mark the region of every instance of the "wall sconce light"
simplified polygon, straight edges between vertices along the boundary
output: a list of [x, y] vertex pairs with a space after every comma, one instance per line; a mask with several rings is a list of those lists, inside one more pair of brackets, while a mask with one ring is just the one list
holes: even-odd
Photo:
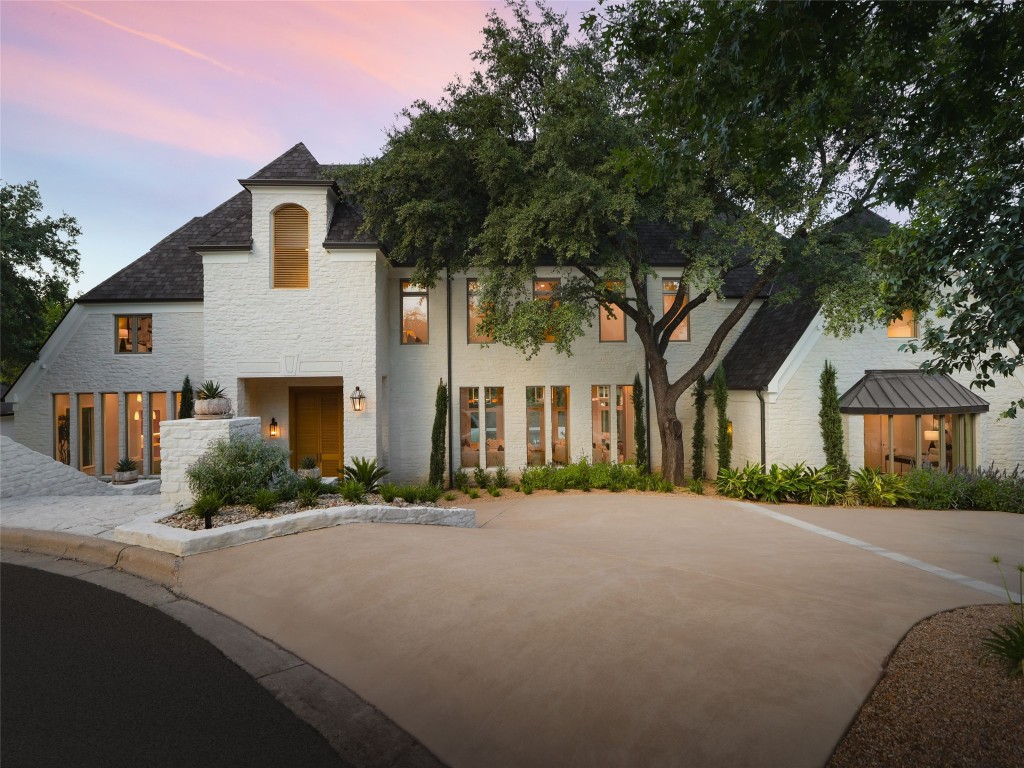
[[269, 433], [270, 437], [279, 437], [279, 426], [275, 418], [272, 417], [271, 421], [269, 425]]
[[354, 390], [351, 396], [353, 411], [357, 412], [361, 412], [365, 410], [365, 396], [357, 385]]
[[727, 433], [730, 450], [733, 446], [733, 421], [727, 421]]

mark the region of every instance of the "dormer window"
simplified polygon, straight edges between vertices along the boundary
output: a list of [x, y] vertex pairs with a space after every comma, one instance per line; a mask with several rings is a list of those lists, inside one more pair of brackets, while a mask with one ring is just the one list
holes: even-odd
[[309, 287], [309, 213], [297, 204], [284, 204], [273, 213], [273, 288], [296, 289], [304, 289]]

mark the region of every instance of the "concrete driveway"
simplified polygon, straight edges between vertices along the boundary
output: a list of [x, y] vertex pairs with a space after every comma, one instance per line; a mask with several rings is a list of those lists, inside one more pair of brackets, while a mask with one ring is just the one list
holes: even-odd
[[[972, 603], [998, 602], [987, 590], [999, 579], [988, 558], [995, 553], [1011, 564], [1024, 560], [1024, 515], [763, 507], [685, 496], [569, 494], [481, 504], [478, 529], [376, 525], [344, 526], [188, 557], [180, 572], [185, 593], [260, 632], [355, 690], [452, 766], [822, 766], [877, 680], [887, 655], [914, 623], [935, 612]], [[952, 581], [920, 567], [930, 563], [986, 582]], [[905, 553], [927, 563], [897, 561]], [[843, 535], [880, 548], [859, 547]]]

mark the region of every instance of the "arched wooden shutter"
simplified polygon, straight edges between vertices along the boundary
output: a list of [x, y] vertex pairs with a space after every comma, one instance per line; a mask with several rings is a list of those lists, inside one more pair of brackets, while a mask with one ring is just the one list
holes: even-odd
[[273, 288], [309, 288], [309, 219], [308, 212], [297, 204], [285, 204], [275, 211], [273, 222]]

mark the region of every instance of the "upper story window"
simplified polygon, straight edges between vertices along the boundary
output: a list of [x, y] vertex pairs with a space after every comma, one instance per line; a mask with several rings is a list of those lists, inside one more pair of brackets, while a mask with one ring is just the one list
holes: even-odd
[[400, 281], [401, 303], [401, 325], [402, 331], [401, 344], [427, 344], [429, 340], [428, 329], [428, 293], [427, 288], [404, 279]]
[[483, 313], [480, 307], [478, 298], [479, 284], [476, 279], [467, 279], [467, 330], [469, 343], [488, 343], [494, 340], [491, 336], [478, 330], [479, 324], [483, 318]]
[[918, 335], [918, 326], [914, 311], [907, 308], [900, 317], [891, 321], [886, 332], [889, 338], [916, 338]]
[[297, 204], [284, 204], [273, 213], [273, 288], [300, 289], [309, 287], [309, 213]]
[[[616, 305], [607, 309], [599, 305], [599, 341], [604, 342], [624, 342], [626, 329], [625, 320], [625, 313]], [[622, 281], [611, 281], [607, 283], [607, 289], [620, 293], [625, 289]]]
[[[534, 280], [533, 292], [535, 300], [542, 301], [546, 301], [556, 306], [558, 303], [553, 298], [560, 284], [560, 280], [556, 278], [538, 278]], [[553, 343], [555, 340], [554, 334], [552, 330], [548, 330], [544, 339], [544, 343]]]
[[152, 352], [152, 315], [117, 315], [115, 319], [115, 353], [134, 354]]
[[[680, 281], [673, 279], [663, 279], [663, 313], [668, 314], [680, 289]], [[686, 315], [672, 333], [670, 337], [670, 341], [689, 341], [689, 316]], [[688, 299], [684, 293], [683, 301], [678, 312], [682, 312]]]

